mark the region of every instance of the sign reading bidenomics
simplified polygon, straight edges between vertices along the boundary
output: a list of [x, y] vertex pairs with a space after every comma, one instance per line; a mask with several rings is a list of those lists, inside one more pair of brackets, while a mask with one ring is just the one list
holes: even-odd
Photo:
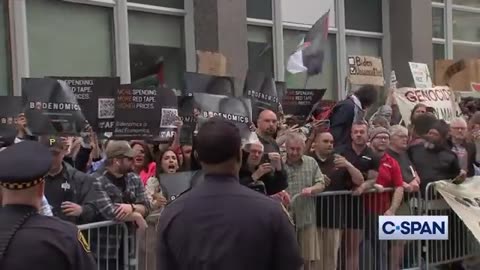
[[436, 116], [440, 119], [442, 119], [448, 122], [457, 116], [459, 113], [458, 105], [455, 105], [455, 99], [451, 90], [447, 86], [442, 87], [428, 88], [402, 88], [398, 89], [394, 92], [403, 120], [407, 126], [410, 124], [410, 114], [416, 104], [421, 103], [426, 105], [435, 109]]
[[370, 84], [380, 86], [384, 86], [384, 78], [382, 62], [380, 58], [369, 56], [361, 56], [355, 55], [353, 56], [348, 56], [349, 75], [348, 77], [351, 84], [360, 85], [366, 84]]

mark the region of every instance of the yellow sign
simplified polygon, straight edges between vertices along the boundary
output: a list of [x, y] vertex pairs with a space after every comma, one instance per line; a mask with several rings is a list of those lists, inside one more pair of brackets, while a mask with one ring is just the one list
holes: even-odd
[[83, 248], [87, 253], [90, 253], [91, 252], [89, 244], [79, 229], [78, 234], [78, 240]]

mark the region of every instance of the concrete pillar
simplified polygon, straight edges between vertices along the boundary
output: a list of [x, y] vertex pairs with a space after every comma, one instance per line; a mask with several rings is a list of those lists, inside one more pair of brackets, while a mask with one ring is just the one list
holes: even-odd
[[391, 52], [392, 68], [395, 72], [400, 86], [414, 86], [413, 80], [408, 63], [409, 61], [414, 62], [424, 63], [429, 64], [430, 72], [433, 76], [433, 55], [432, 32], [432, 0], [390, 0], [390, 23], [391, 45]]
[[247, 25], [246, 18], [246, 0], [194, 0], [195, 39], [196, 50], [218, 52], [224, 55], [227, 60], [227, 74], [236, 78], [235, 94], [239, 96], [242, 92], [243, 84], [248, 67]]

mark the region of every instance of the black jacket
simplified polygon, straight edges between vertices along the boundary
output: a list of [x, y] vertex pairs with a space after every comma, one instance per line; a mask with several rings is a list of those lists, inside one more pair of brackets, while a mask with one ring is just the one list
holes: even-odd
[[[476, 147], [474, 143], [473, 143], [466, 142], [461, 145], [462, 146], [466, 149], [467, 153], [467, 177], [473, 177], [475, 174], [475, 170], [474, 165], [479, 165], [476, 161]], [[453, 142], [449, 139], [448, 143], [451, 148], [453, 148]]]
[[345, 145], [351, 143], [351, 127], [355, 117], [355, 104], [352, 98], [348, 98], [338, 103], [337, 103], [333, 109], [329, 119], [330, 121], [330, 131], [332, 135], [335, 139], [335, 146]]
[[[284, 190], [288, 187], [287, 174], [283, 167], [281, 171], [276, 171], [273, 173], [264, 175], [258, 180], [264, 183], [267, 195], [271, 195], [275, 194]], [[240, 183], [245, 186], [250, 186], [248, 185], [254, 182], [252, 176], [253, 173], [248, 169], [247, 161], [249, 153], [243, 151], [242, 165], [239, 174]]]
[[[80, 171], [63, 161], [64, 168], [59, 175], [53, 177], [49, 176], [46, 177], [45, 188], [45, 195], [47, 199], [52, 207], [52, 211], [54, 215], [62, 219], [78, 224], [84, 224], [94, 221], [98, 213], [95, 203], [99, 197], [98, 191], [94, 187], [95, 178]], [[64, 201], [70, 201], [82, 206], [84, 212], [78, 217], [68, 217], [63, 214], [60, 203]], [[68, 189], [61, 189], [59, 190], [57, 185], [61, 185], [67, 182]]]

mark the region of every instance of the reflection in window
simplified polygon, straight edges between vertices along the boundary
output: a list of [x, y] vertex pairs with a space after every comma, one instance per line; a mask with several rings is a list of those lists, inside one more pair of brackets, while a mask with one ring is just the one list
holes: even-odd
[[458, 44], [454, 43], [453, 48], [453, 52], [454, 60], [466, 59], [473, 58], [478, 58], [480, 54], [480, 46], [474, 46], [470, 45]]
[[261, 19], [272, 20], [272, 1], [270, 0], [247, 0], [247, 17], [252, 18]]
[[115, 74], [113, 61], [114, 57], [113, 18], [113, 9], [104, 7], [80, 4], [76, 4], [53, 0], [27, 0], [26, 4], [30, 62], [30, 77], [57, 76], [111, 76]]
[[377, 39], [361, 37], [347, 36], [346, 40], [347, 42], [347, 55], [359, 55], [370, 56], [381, 57], [381, 53], [382, 53], [381, 49], [382, 41], [381, 39]]
[[345, 0], [345, 12], [346, 28], [349, 29], [366, 31], [377, 32], [382, 32], [382, 9], [381, 0], [369, 0], [365, 1], [353, 0]]
[[10, 84], [9, 73], [9, 66], [10, 60], [9, 62], [8, 37], [7, 39], [8, 32], [8, 28], [7, 3], [6, 1], [0, 4], [0, 95], [8, 95], [9, 93], [8, 89]]
[[[337, 74], [336, 41], [335, 35], [329, 34], [328, 41], [325, 50], [325, 57], [323, 65], [323, 72], [308, 79], [308, 83], [305, 88], [306, 74], [296, 74], [294, 75], [286, 73], [285, 80], [289, 89], [295, 88], [304, 89], [302, 88], [311, 89], [321, 89], [326, 88], [327, 90], [323, 99], [330, 100], [335, 99], [337, 90]], [[285, 67], [288, 60], [289, 56], [295, 52], [298, 46], [304, 37], [306, 33], [305, 31], [288, 30], [284, 30], [284, 47]]]
[[453, 4], [456, 5], [460, 5], [472, 7], [480, 7], [480, 2], [477, 0], [453, 0]]
[[480, 14], [453, 10], [453, 36], [454, 40], [478, 41], [480, 41]]
[[184, 1], [182, 0], [128, 0], [128, 2], [144, 4], [148, 5], [152, 5], [166, 7], [172, 8], [183, 9], [184, 7]]
[[250, 71], [261, 72], [274, 78], [273, 70], [273, 66], [274, 62], [273, 57], [272, 32], [270, 27], [266, 27], [248, 26], [248, 51], [249, 69]]
[[433, 36], [435, 38], [444, 38], [444, 9], [442, 8], [433, 8], [432, 13]]
[[178, 89], [183, 88], [183, 75], [185, 71], [185, 55], [183, 47], [183, 17], [166, 16], [132, 11], [129, 14], [130, 61], [131, 77], [132, 84], [138, 87], [156, 87], [163, 86]]

